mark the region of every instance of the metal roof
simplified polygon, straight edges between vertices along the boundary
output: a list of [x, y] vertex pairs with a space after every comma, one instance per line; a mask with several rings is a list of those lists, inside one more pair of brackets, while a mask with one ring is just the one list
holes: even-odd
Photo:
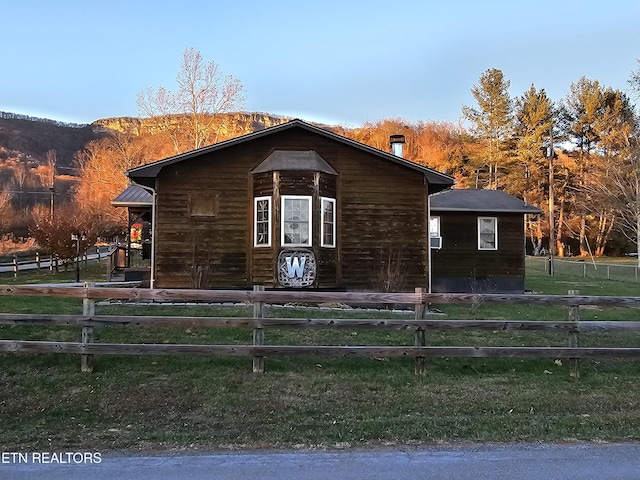
[[138, 184], [153, 187], [155, 178], [164, 167], [222, 149], [276, 133], [296, 128], [303, 129], [372, 154], [403, 166], [423, 173], [434, 191], [450, 187], [454, 182], [452, 177], [394, 155], [350, 139], [319, 127], [312, 125], [301, 120], [296, 119], [291, 121], [262, 130], [198, 149], [161, 160], [129, 170], [125, 173]]
[[525, 201], [514, 196], [498, 190], [486, 190], [450, 189], [434, 194], [430, 196], [430, 208], [432, 212], [437, 211], [476, 212], [513, 213], [528, 214], [538, 214], [543, 212], [539, 208], [529, 204]]
[[153, 199], [151, 193], [139, 186], [135, 185], [131, 185], [110, 202], [114, 207], [151, 207]]
[[312, 150], [306, 151], [293, 151], [277, 150], [272, 153], [259, 165], [251, 172], [256, 173], [261, 173], [280, 170], [315, 171], [336, 175], [337, 173], [318, 153]]

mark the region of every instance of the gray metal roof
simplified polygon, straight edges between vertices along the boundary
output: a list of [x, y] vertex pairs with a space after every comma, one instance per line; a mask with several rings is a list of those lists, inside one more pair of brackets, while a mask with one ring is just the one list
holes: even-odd
[[295, 118], [291, 121], [262, 130], [171, 157], [132, 169], [125, 173], [138, 184], [154, 187], [156, 177], [163, 167], [239, 144], [280, 132], [295, 128], [300, 128], [323, 136], [346, 145], [365, 151], [390, 161], [423, 173], [431, 186], [431, 191], [438, 191], [444, 188], [448, 188], [453, 185], [454, 181], [452, 177], [386, 152], [377, 149]]
[[318, 153], [312, 150], [306, 151], [293, 151], [277, 150], [272, 153], [259, 165], [253, 171], [253, 173], [261, 173], [280, 170], [315, 171], [336, 175], [337, 173]]
[[432, 212], [439, 211], [476, 212], [513, 213], [530, 214], [538, 214], [543, 212], [539, 208], [529, 204], [523, 200], [498, 190], [486, 190], [450, 189], [434, 194], [430, 196], [430, 208]]
[[137, 206], [142, 207], [152, 207], [152, 195], [148, 191], [141, 187], [136, 185], [131, 185], [110, 202], [114, 207], [133, 207]]

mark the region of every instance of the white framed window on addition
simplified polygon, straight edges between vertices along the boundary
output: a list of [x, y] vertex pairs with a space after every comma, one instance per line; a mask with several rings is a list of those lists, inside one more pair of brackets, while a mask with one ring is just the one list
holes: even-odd
[[321, 197], [321, 247], [335, 248], [336, 244], [336, 200], [332, 198]]
[[498, 219], [495, 217], [478, 217], [478, 250], [498, 250]]
[[272, 202], [271, 197], [258, 197], [254, 198], [254, 247], [260, 247], [262, 246], [267, 247], [271, 246], [271, 217], [272, 209], [271, 204]]
[[442, 249], [442, 238], [440, 230], [440, 216], [431, 216], [429, 220], [429, 236], [430, 248], [435, 249]]
[[284, 246], [312, 246], [312, 209], [311, 211], [312, 200], [312, 196], [304, 196], [282, 195], [281, 224], [281, 244]]

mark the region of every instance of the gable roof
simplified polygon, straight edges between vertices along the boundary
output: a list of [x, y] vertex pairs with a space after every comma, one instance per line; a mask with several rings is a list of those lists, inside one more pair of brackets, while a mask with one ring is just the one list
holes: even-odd
[[261, 173], [280, 170], [317, 171], [337, 176], [337, 172], [316, 152], [312, 150], [306, 151], [293, 151], [277, 150], [272, 153], [260, 164], [256, 168], [252, 170], [252, 173]]
[[430, 211], [473, 212], [515, 213], [528, 214], [538, 214], [543, 211], [523, 200], [499, 190], [489, 190], [479, 189], [475, 190], [461, 189], [450, 189], [434, 194], [430, 196]]
[[151, 193], [139, 186], [135, 185], [130, 185], [114, 199], [110, 203], [116, 207], [151, 207], [153, 202]]
[[454, 181], [452, 177], [394, 155], [350, 139], [332, 132], [310, 124], [298, 119], [294, 120], [262, 130], [231, 139], [205, 147], [134, 168], [126, 172], [127, 176], [137, 183], [148, 186], [153, 188], [157, 176], [164, 167], [239, 144], [280, 132], [297, 128], [302, 129], [369, 153], [384, 159], [423, 173], [432, 187], [432, 191], [438, 191], [453, 185]]

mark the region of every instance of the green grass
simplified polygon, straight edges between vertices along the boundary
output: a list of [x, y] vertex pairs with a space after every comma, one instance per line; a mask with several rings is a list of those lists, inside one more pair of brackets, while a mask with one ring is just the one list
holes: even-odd
[[[251, 358], [97, 356], [93, 374], [81, 374], [78, 356], [46, 354], [0, 354], [0, 444], [6, 451], [89, 449], [121, 451], [240, 448], [266, 448], [424, 444], [445, 442], [624, 441], [640, 440], [639, 362], [626, 360], [582, 361], [582, 378], [570, 379], [566, 363], [549, 359], [467, 359], [441, 358], [430, 360], [426, 377], [416, 376], [410, 359], [321, 358], [267, 358], [265, 374], [251, 374]], [[146, 342], [248, 344], [252, 332], [240, 329], [96, 327], [96, 342]], [[267, 344], [413, 345], [412, 332], [353, 330], [309, 330], [276, 329], [266, 331]], [[430, 345], [566, 345], [565, 335], [471, 331], [467, 332], [428, 332]], [[446, 318], [564, 320], [568, 314], [564, 307], [485, 304], [475, 307], [467, 305], [439, 305]], [[637, 295], [638, 285], [532, 273], [527, 279], [527, 289], [543, 294], [566, 294], [569, 289], [588, 295]], [[151, 307], [97, 306], [98, 314], [250, 315], [249, 309], [222, 307]], [[3, 312], [81, 313], [80, 301], [51, 298], [0, 297]], [[79, 328], [0, 327], [0, 338], [78, 341]], [[637, 309], [581, 309], [581, 319], [638, 320]], [[639, 345], [636, 335], [582, 334], [581, 345]], [[303, 308], [269, 310], [270, 316], [333, 316], [337, 313]], [[42, 272], [27, 282], [51, 283], [51, 275]], [[383, 318], [409, 316], [383, 312], [367, 314]], [[346, 316], [359, 317], [363, 312], [349, 311]], [[10, 283], [11, 278], [0, 277], [0, 283]]]

